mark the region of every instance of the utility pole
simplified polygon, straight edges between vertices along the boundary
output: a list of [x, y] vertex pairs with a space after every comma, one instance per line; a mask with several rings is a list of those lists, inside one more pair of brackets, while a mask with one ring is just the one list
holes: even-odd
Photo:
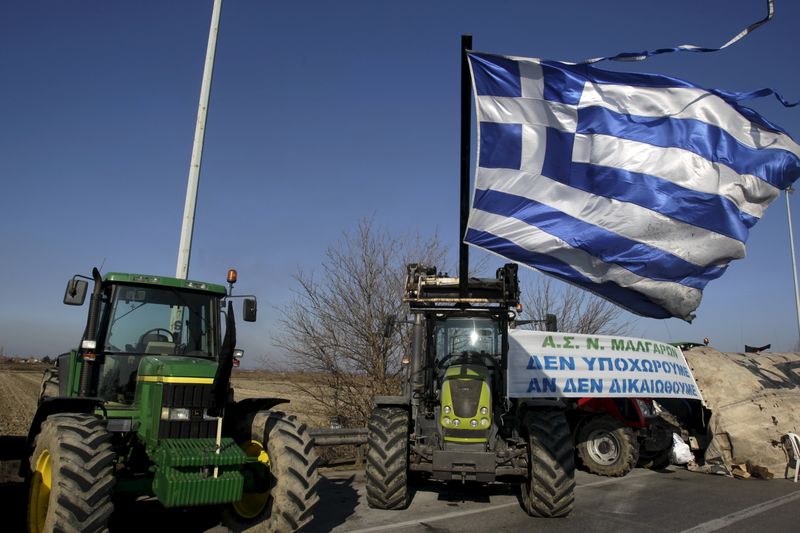
[[190, 259], [195, 213], [206, 121], [213, 69], [222, 0], [214, 0], [213, 8], [199, 102], [193, 148], [187, 187], [176, 272], [176, 278], [187, 279]]
[[792, 272], [794, 281], [795, 297], [796, 310], [798, 323], [798, 332], [800, 335], [800, 292], [798, 288], [798, 281], [796, 265], [795, 250], [792, 225], [790, 205], [789, 194], [794, 191], [792, 187], [788, 187], [785, 191], [789, 232], [790, 243], [792, 264]]

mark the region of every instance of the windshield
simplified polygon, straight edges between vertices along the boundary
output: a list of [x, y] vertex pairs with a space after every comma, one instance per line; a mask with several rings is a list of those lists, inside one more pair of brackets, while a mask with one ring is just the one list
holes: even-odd
[[436, 321], [434, 332], [435, 344], [435, 356], [438, 363], [452, 355], [482, 355], [499, 356], [501, 352], [501, 336], [498, 322], [490, 318], [480, 318], [448, 317], [448, 318]]
[[216, 358], [216, 318], [213, 312], [214, 297], [205, 294], [158, 287], [118, 286], [111, 302], [110, 319], [104, 345], [106, 353], [122, 353], [156, 355], [173, 354]]

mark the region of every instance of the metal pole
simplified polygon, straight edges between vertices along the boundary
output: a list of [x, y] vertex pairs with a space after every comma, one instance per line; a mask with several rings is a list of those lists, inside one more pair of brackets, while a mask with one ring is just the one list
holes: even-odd
[[214, 0], [208, 43], [198, 109], [196, 126], [185, 203], [176, 272], [176, 278], [186, 279], [188, 275], [195, 213], [206, 121], [213, 69], [222, 0]]
[[472, 35], [461, 35], [461, 109], [460, 164], [460, 223], [459, 246], [459, 294], [461, 298], [468, 298], [469, 259], [467, 246], [464, 240], [467, 229], [469, 210], [469, 200], [470, 140], [471, 118], [470, 95], [471, 84], [468, 60], [466, 51], [472, 49]]
[[787, 214], [789, 231], [792, 265], [792, 272], [794, 281], [795, 297], [796, 310], [798, 323], [798, 331], [800, 335], [800, 292], [798, 288], [798, 282], [793, 234], [789, 196], [790, 192], [794, 190], [790, 187], [786, 189], [786, 198]]

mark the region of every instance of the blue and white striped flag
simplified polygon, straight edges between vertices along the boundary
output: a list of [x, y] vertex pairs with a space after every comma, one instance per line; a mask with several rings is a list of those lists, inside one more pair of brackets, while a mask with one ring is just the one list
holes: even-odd
[[479, 151], [472, 205], [465, 241], [587, 289], [640, 315], [658, 318], [678, 317], [690, 321], [708, 282], [722, 275], [731, 260], [744, 257], [748, 230], [760, 219], [767, 205], [800, 176], [800, 147], [788, 134], [753, 111], [736, 102], [757, 95], [705, 89], [685, 81], [665, 76], [609, 72], [583, 64], [575, 65], [543, 60], [469, 53], [479, 128]]

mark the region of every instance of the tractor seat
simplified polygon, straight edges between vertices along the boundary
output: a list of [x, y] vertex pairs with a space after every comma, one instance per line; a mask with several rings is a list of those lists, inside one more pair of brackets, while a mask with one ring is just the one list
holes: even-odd
[[141, 351], [145, 353], [171, 354], [175, 354], [175, 344], [169, 341], [169, 340], [166, 336], [156, 333], [151, 333], [142, 337], [140, 344], [143, 348]]

